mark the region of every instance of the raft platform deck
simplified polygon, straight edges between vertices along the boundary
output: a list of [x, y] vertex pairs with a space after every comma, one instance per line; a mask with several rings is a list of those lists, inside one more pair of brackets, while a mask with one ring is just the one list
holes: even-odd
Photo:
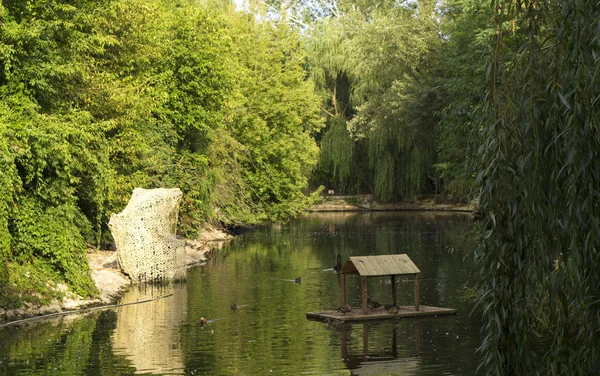
[[307, 319], [322, 321], [329, 321], [336, 320], [344, 322], [358, 322], [376, 320], [383, 320], [407, 318], [456, 315], [456, 309], [436, 307], [420, 305], [417, 312], [414, 306], [400, 306], [397, 313], [390, 313], [383, 307], [370, 310], [368, 314], [364, 314], [361, 309], [355, 309], [351, 312], [345, 314], [337, 311], [306, 312]]

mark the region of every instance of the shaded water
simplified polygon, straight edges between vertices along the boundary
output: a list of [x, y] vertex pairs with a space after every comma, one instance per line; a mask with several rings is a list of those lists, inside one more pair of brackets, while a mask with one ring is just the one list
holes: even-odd
[[[148, 286], [134, 289], [122, 298], [125, 303], [173, 293], [169, 297], [151, 302], [98, 312], [86, 316], [76, 315], [46, 323], [0, 329], [0, 375], [196, 375], [200, 374], [291, 375], [347, 375], [351, 374], [420, 375], [473, 375], [477, 366], [480, 322], [468, 316], [473, 305], [460, 297], [461, 286], [474, 283], [473, 264], [459, 252], [451, 255], [448, 251], [469, 228], [468, 216], [460, 214], [411, 213], [329, 213], [310, 215], [287, 225], [267, 227], [242, 235], [218, 252], [207, 266], [189, 269], [187, 283], [170, 286]], [[338, 252], [344, 261], [351, 255], [407, 253], [421, 270], [420, 285], [421, 304], [459, 309], [457, 316], [421, 319], [410, 319], [335, 327], [305, 319], [305, 312], [331, 309], [339, 306], [339, 279], [332, 269]], [[383, 304], [391, 301], [391, 287], [379, 284], [381, 279], [371, 278], [368, 285], [369, 297]], [[347, 296], [352, 307], [360, 307], [360, 279], [350, 276], [347, 280]], [[399, 304], [413, 304], [413, 284], [398, 284]], [[209, 318], [208, 326], [202, 327], [199, 321], [202, 316]], [[233, 301], [242, 307], [234, 311], [230, 310]], [[294, 282], [296, 277], [302, 277], [301, 285]]]

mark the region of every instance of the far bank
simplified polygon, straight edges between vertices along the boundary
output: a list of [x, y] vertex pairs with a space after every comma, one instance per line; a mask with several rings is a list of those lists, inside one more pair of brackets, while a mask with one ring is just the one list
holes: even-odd
[[372, 195], [351, 195], [347, 196], [325, 195], [320, 202], [312, 206], [307, 210], [310, 212], [329, 212], [352, 211], [442, 211], [471, 212], [475, 211], [473, 202], [467, 203], [463, 203], [449, 200], [442, 196], [437, 195], [417, 196], [397, 202], [381, 202], [374, 200]]

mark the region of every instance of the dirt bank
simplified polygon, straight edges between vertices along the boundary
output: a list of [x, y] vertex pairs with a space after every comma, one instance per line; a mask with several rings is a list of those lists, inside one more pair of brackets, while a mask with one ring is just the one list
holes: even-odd
[[[80, 296], [69, 291], [66, 285], [59, 284], [53, 287], [65, 294], [61, 301], [55, 300], [47, 305], [37, 305], [26, 302], [20, 309], [8, 310], [0, 309], [0, 325], [6, 323], [33, 317], [79, 310], [86, 308], [111, 304], [118, 300], [121, 294], [128, 289], [131, 284], [129, 277], [122, 273], [118, 266], [116, 252], [98, 250], [90, 247], [87, 254], [92, 278], [99, 292], [99, 297], [94, 299], [85, 299]], [[202, 230], [198, 239], [192, 240], [186, 239], [185, 251], [186, 255], [186, 265], [189, 267], [206, 263], [211, 252], [222, 247], [224, 243], [231, 239], [231, 236], [219, 230], [207, 226]]]

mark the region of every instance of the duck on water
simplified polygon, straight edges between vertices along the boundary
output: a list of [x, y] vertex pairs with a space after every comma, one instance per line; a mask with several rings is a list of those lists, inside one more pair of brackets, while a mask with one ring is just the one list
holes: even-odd
[[340, 271], [342, 266], [341, 260], [341, 256], [339, 253], [337, 256], [337, 262], [335, 266], [333, 268], [334, 271], [339, 274]]

